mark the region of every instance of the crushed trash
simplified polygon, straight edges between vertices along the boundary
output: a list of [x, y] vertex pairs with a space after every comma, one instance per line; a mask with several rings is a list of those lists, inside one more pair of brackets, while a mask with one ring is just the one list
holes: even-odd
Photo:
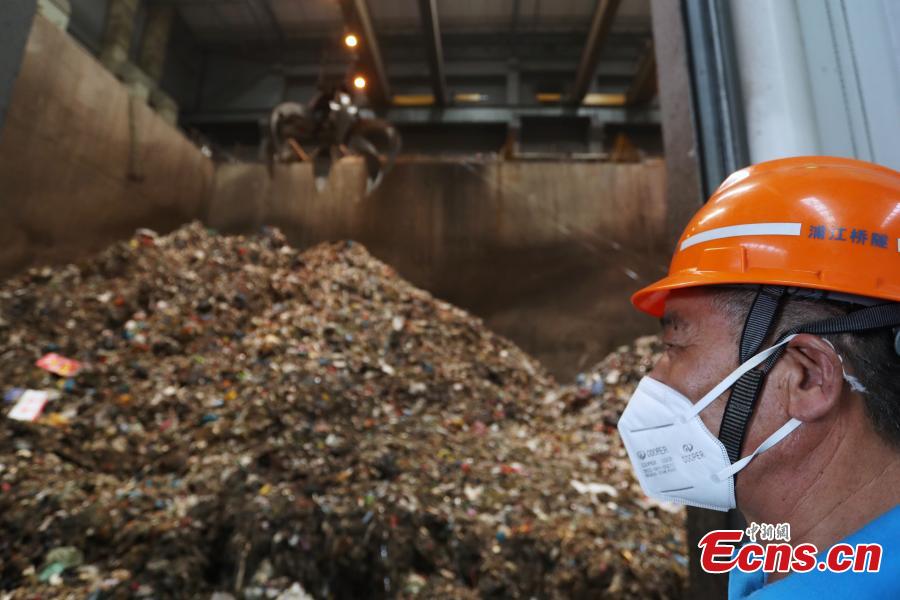
[[618, 491], [611, 485], [603, 483], [585, 483], [572, 479], [571, 484], [580, 494], [605, 494], [615, 498], [618, 494]]
[[[53, 390], [52, 413], [33, 420], [0, 419], [0, 589], [4, 598], [64, 597], [91, 598], [464, 598], [681, 598], [687, 570], [683, 510], [649, 502], [634, 479], [615, 426], [625, 402], [658, 350], [650, 337], [611, 355], [578, 385], [560, 386], [531, 358], [470, 315], [412, 286], [354, 242], [324, 244], [300, 253], [273, 229], [255, 237], [224, 237], [193, 223], [165, 237], [147, 231], [75, 266], [32, 269], [0, 286], [0, 380], [7, 390], [38, 390]], [[79, 366], [57, 374], [34, 365], [51, 352]]]
[[36, 361], [37, 366], [50, 372], [65, 377], [74, 377], [81, 369], [81, 364], [77, 361], [61, 356], [52, 352], [45, 355]]
[[11, 394], [15, 399], [12, 407], [7, 414], [10, 419], [21, 421], [34, 421], [38, 419], [42, 413], [51, 395], [56, 395], [51, 392], [40, 390], [32, 390], [22, 390], [20, 394], [16, 395]]

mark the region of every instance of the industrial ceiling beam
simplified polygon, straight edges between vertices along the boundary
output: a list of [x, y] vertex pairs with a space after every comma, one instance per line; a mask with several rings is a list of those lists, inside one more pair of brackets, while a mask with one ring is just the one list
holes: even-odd
[[[268, 50], [255, 52], [251, 50], [243, 51], [238, 47], [208, 49], [209, 53], [222, 61], [236, 60], [257, 62], [257, 69], [293, 76], [317, 78], [321, 71], [344, 74], [347, 63], [332, 59], [315, 63], [305, 62], [309, 56], [300, 53], [278, 56]], [[504, 78], [511, 68], [509, 60], [462, 60], [445, 63], [445, 74], [450, 79], [482, 79], [486, 77]], [[571, 79], [573, 67], [571, 60], [554, 58], [549, 59], [531, 60], [518, 60], [516, 68], [524, 77], [550, 76]], [[599, 65], [594, 75], [595, 80], [602, 80], [624, 89], [633, 81], [635, 60], [605, 60]], [[391, 61], [391, 79], [395, 84], [399, 78], [420, 80], [423, 75], [422, 64], [412, 56], [405, 62]]]
[[[507, 61], [446, 63], [445, 70], [447, 78], [457, 81], [461, 88], [475, 89], [484, 85], [499, 85], [503, 82], [518, 89], [518, 84], [509, 82], [510, 77], [529, 84], [554, 80], [565, 81], [572, 78], [572, 62], [554, 61], [528, 62]], [[329, 82], [346, 76], [346, 64], [338, 62], [327, 62], [319, 65], [289, 64], [279, 64], [259, 65], [258, 71], [290, 80], [289, 85], [303, 84], [323, 78]], [[612, 63], [604, 60], [593, 78], [605, 87], [613, 89], [627, 89], [633, 80], [634, 72], [634, 63]], [[405, 84], [420, 85], [423, 75], [422, 65], [418, 62], [392, 63], [391, 80], [394, 85]], [[507, 105], [517, 105], [520, 100], [507, 98]], [[588, 94], [582, 104], [586, 103], [592, 94]]]
[[340, 4], [344, 18], [346, 24], [353, 29], [360, 40], [360, 52], [364, 68], [368, 71], [370, 85], [367, 88], [367, 94], [373, 105], [380, 107], [389, 106], [392, 96], [387, 73], [383, 62], [379, 44], [366, 0], [340, 0]]
[[654, 45], [651, 39], [648, 43], [644, 53], [641, 58], [635, 75], [626, 94], [626, 105], [636, 105], [648, 102], [656, 95], [657, 91], [656, 62], [655, 57]]
[[585, 45], [583, 49], [576, 75], [574, 88], [569, 99], [572, 104], [580, 105], [589, 90], [591, 83], [599, 58], [600, 52], [608, 37], [613, 21], [621, 0], [597, 0], [589, 31]]
[[269, 0], [259, 0], [259, 4], [266, 17], [270, 24], [270, 26], [275, 34], [281, 47], [284, 47], [286, 39], [276, 14]]
[[439, 106], [445, 106], [448, 98], [443, 51], [437, 5], [437, 0], [419, 0], [419, 9], [423, 33], [428, 56], [431, 82], [435, 103]]
[[[435, 123], [450, 124], [473, 123], [507, 123], [524, 116], [564, 117], [581, 116], [590, 117], [598, 122], [605, 123], [637, 125], [657, 125], [660, 121], [659, 110], [651, 107], [595, 107], [585, 106], [574, 108], [557, 104], [550, 106], [519, 107], [515, 108], [505, 107], [452, 106], [440, 111], [435, 111], [432, 106], [410, 107], [393, 107], [384, 112], [385, 117], [395, 124], [422, 124]], [[253, 123], [267, 115], [266, 111], [254, 109], [246, 110], [220, 110], [193, 112], [187, 112], [181, 115], [184, 122], [191, 125], [226, 123]]]

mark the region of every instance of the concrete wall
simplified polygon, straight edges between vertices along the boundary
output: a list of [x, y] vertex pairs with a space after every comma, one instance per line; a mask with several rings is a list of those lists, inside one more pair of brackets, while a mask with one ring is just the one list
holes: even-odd
[[344, 159], [333, 169], [327, 189], [316, 193], [308, 163], [276, 167], [272, 176], [263, 165], [222, 164], [217, 171], [215, 192], [207, 223], [223, 231], [246, 232], [264, 224], [283, 228], [295, 245], [306, 246], [325, 240], [355, 239], [415, 283], [484, 317], [489, 325], [529, 350], [562, 377], [570, 376], [618, 344], [655, 329], [655, 322], [635, 313], [628, 304], [629, 294], [663, 274], [666, 266], [664, 164], [658, 160], [635, 164], [580, 162], [469, 161], [445, 159], [402, 160], [372, 196], [363, 197], [364, 175], [360, 160]]
[[0, 277], [33, 263], [69, 261], [99, 249], [143, 226], [165, 231], [204, 214], [212, 189], [214, 166], [193, 144], [140, 101], [131, 98], [126, 89], [71, 37], [39, 16], [33, 26], [7, 118], [0, 136], [0, 223]]

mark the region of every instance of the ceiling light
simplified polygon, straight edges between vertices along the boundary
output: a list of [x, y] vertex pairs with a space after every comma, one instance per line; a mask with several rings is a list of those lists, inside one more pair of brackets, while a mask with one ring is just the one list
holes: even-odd
[[392, 103], [396, 106], [428, 106], [433, 105], [435, 100], [433, 94], [395, 94], [392, 99]]
[[583, 104], [590, 106], [622, 106], [626, 104], [626, 94], [620, 93], [588, 93], [583, 100]]
[[466, 92], [462, 93], [456, 93], [454, 96], [454, 101], [460, 103], [476, 103], [483, 102], [487, 100], [487, 96], [485, 94], [477, 93], [471, 93]]
[[558, 93], [550, 92], [539, 92], [536, 94], [536, 98], [539, 103], [557, 103], [561, 102], [562, 98], [562, 94]]

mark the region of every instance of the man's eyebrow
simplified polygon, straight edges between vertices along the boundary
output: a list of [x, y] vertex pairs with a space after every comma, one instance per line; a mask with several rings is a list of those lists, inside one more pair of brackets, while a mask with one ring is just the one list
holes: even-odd
[[685, 327], [688, 323], [677, 313], [665, 313], [660, 320], [660, 324], [663, 329]]

